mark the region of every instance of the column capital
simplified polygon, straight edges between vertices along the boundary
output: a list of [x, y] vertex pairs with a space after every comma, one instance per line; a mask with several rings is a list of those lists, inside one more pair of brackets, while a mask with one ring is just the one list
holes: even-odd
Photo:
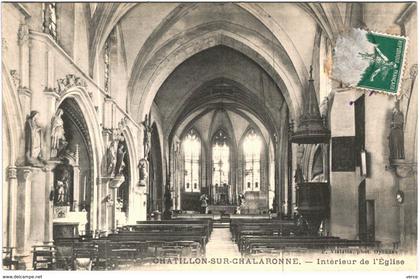
[[16, 179], [17, 177], [17, 167], [15, 166], [9, 166], [8, 169], [8, 179]]
[[29, 179], [33, 172], [33, 168], [28, 166], [25, 166], [21, 167], [17, 167], [17, 172], [18, 176], [24, 179], [25, 181]]

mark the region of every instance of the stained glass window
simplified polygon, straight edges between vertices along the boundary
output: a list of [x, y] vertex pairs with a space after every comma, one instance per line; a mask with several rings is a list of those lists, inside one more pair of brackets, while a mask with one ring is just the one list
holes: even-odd
[[48, 34], [52, 36], [56, 41], [57, 39], [57, 20], [56, 7], [56, 3], [48, 2], [50, 3], [44, 3], [42, 4], [43, 12], [43, 32]]
[[260, 176], [261, 164], [260, 160], [261, 152], [261, 139], [256, 133], [254, 129], [250, 129], [247, 134], [243, 142], [244, 166], [244, 191], [260, 191], [260, 180], [261, 174]]
[[187, 192], [200, 192], [200, 161], [201, 143], [199, 138], [197, 134], [194, 130], [190, 130], [183, 140], [184, 160], [185, 179], [184, 190]]
[[230, 159], [230, 148], [228, 142], [228, 138], [223, 130], [219, 130], [216, 134], [213, 141], [212, 155], [213, 159], [212, 161], [213, 165], [213, 185], [218, 186], [229, 185]]

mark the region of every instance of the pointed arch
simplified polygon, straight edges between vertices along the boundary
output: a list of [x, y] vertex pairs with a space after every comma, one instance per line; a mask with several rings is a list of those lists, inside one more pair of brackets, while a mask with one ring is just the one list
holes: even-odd
[[73, 87], [66, 90], [61, 96], [60, 100], [57, 102], [55, 110], [66, 100], [71, 99], [77, 106], [84, 120], [91, 143], [95, 148], [91, 148], [91, 160], [92, 158], [91, 167], [91, 186], [90, 205], [91, 209], [96, 209], [96, 213], [94, 210], [90, 210], [90, 222], [91, 230], [99, 230], [99, 221], [101, 217], [101, 208], [100, 185], [98, 182], [101, 175], [102, 163], [103, 159], [101, 154], [105, 154], [105, 150], [100, 129], [97, 127], [101, 127], [97, 118], [95, 109], [88, 93], [84, 87]]

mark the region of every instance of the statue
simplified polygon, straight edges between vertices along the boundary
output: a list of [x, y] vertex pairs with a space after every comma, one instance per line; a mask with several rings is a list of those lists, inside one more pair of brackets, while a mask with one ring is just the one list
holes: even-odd
[[66, 139], [64, 135], [65, 133], [63, 124], [64, 124], [62, 119], [61, 117], [63, 113], [63, 109], [58, 109], [52, 121], [51, 136], [51, 157], [56, 157], [63, 149], [67, 144], [67, 143]]
[[111, 142], [111, 143], [107, 150], [107, 174], [110, 176], [112, 176], [114, 172], [117, 160], [117, 155], [118, 141], [115, 140]]
[[139, 185], [142, 186], [146, 186], [146, 182], [148, 175], [148, 161], [144, 158], [140, 160], [138, 165], [139, 171]]
[[42, 133], [41, 128], [38, 122], [39, 111], [31, 111], [30, 115], [27, 118], [25, 125], [25, 161], [26, 165], [37, 167], [43, 167], [46, 163], [44, 159], [43, 159], [41, 146], [42, 144]]
[[143, 140], [144, 150], [144, 157], [148, 159], [149, 157], [150, 150], [151, 146], [151, 130], [152, 132], [151, 123], [151, 117], [149, 117], [146, 114], [145, 119], [142, 123], [142, 124], [144, 128], [144, 136]]
[[404, 146], [404, 114], [400, 110], [399, 103], [398, 99], [395, 104], [395, 107], [392, 112], [391, 129], [389, 137], [390, 160], [398, 160], [405, 159]]
[[300, 164], [298, 164], [296, 169], [294, 177], [296, 185], [299, 185], [303, 183], [304, 182], [304, 178]]
[[63, 169], [59, 175], [59, 177], [56, 182], [55, 189], [55, 194], [54, 205], [57, 206], [65, 206], [69, 205], [69, 172], [67, 169]]
[[120, 141], [118, 141], [115, 167], [114, 174], [115, 176], [122, 175], [122, 172], [125, 166], [124, 160], [126, 152], [125, 146], [124, 143], [124, 139], [125, 138], [121, 137]]

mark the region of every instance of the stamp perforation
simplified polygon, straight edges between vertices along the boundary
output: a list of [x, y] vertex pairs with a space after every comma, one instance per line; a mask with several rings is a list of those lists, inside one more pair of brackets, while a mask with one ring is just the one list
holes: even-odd
[[409, 44], [409, 37], [405, 36], [389, 34], [386, 33], [373, 30], [364, 30], [370, 33], [377, 34], [383, 36], [393, 38], [404, 39], [405, 43], [403, 53], [403, 59], [401, 65], [401, 72], [399, 76], [398, 83], [398, 87], [395, 93], [375, 88], [368, 89], [367, 86], [363, 87], [360, 87], [356, 85], [354, 88], [364, 91], [363, 93], [367, 93], [365, 92], [372, 93], [376, 93], [388, 95], [397, 97], [397, 99], [400, 95], [402, 81], [405, 73], [406, 73], [407, 63], [407, 55]]

